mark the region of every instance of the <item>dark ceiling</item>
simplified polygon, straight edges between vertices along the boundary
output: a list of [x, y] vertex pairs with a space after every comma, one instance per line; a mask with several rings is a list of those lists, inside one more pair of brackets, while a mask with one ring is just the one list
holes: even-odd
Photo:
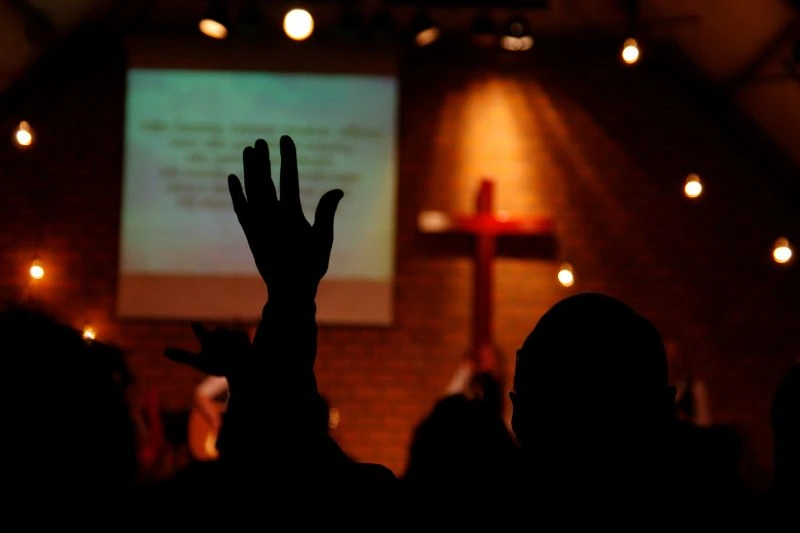
[[[677, 46], [711, 85], [717, 86], [764, 130], [800, 168], [800, 74], [794, 54], [800, 34], [800, 11], [796, 0], [552, 0], [545, 2], [535, 0], [516, 2], [491, 2], [493, 11], [504, 11], [503, 4], [531, 10], [531, 25], [536, 34], [567, 35], [590, 31], [621, 39], [630, 26], [632, 6], [637, 6], [640, 27], [650, 38]], [[107, 27], [128, 31], [132, 21], [155, 26], [183, 26], [191, 28], [207, 8], [207, 0], [4, 0], [0, 5], [0, 91], [24, 75], [28, 68], [46, 51], [90, 21], [101, 22]], [[434, 15], [445, 25], [466, 27], [477, 12], [476, 6], [487, 4], [479, 0], [439, 0], [431, 3]], [[320, 26], [328, 22], [345, 2], [309, 0], [306, 4], [317, 15]], [[411, 16], [415, 2], [396, 2], [388, 2], [401, 22]], [[276, 17], [293, 4], [277, 1], [255, 2]], [[354, 2], [374, 11], [380, 1]], [[231, 0], [232, 7], [239, 8], [247, 2]]]

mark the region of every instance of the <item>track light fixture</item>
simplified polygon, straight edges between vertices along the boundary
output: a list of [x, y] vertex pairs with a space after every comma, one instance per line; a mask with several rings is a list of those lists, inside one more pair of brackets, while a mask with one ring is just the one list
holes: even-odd
[[522, 51], [529, 50], [533, 45], [534, 41], [532, 37], [527, 19], [523, 16], [518, 14], [513, 16], [504, 27], [500, 42], [501, 46], [505, 49], [511, 51]]

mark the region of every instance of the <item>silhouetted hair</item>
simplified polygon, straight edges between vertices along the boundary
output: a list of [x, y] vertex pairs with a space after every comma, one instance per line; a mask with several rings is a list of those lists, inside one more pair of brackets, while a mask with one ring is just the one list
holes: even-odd
[[133, 423], [125, 396], [125, 389], [130, 377], [119, 349], [102, 343], [85, 341], [80, 332], [38, 311], [14, 307], [0, 312], [0, 338], [2, 342], [2, 358], [10, 390], [6, 393], [16, 399], [6, 431], [8, 445], [12, 453], [7, 458], [13, 466], [11, 475], [21, 486], [55, 488], [78, 484], [86, 490], [112, 491], [132, 487], [136, 473], [136, 442]]

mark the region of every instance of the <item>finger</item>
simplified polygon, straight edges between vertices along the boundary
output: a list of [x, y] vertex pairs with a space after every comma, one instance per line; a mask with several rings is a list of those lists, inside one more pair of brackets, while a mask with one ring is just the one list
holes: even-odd
[[262, 139], [258, 139], [254, 145], [255, 157], [254, 163], [257, 179], [257, 202], [259, 209], [261, 205], [268, 207], [274, 205], [277, 201], [277, 195], [275, 186], [272, 179], [270, 157], [268, 143]]
[[245, 226], [245, 221], [247, 210], [247, 200], [240, 181], [237, 176], [231, 174], [228, 178], [228, 186], [233, 205], [234, 211], [239, 219], [240, 225]]
[[302, 215], [302, 210], [299, 191], [299, 181], [297, 163], [296, 148], [292, 139], [288, 136], [282, 136], [280, 140], [281, 161], [280, 176], [280, 201], [288, 213]]
[[164, 355], [169, 359], [177, 363], [184, 364], [197, 368], [197, 364], [201, 359], [200, 355], [186, 350], [174, 348], [169, 348], [164, 351]]
[[207, 338], [208, 338], [209, 332], [201, 323], [197, 322], [191, 322], [191, 328], [196, 338], [202, 343], [206, 342]]
[[261, 180], [258, 174], [258, 170], [259, 166], [257, 162], [257, 155], [254, 147], [248, 146], [243, 151], [244, 188], [248, 203], [252, 205], [258, 203], [259, 197], [259, 183]]
[[337, 208], [344, 194], [342, 190], [336, 189], [327, 192], [320, 200], [316, 209], [314, 227], [322, 238], [324, 242], [330, 241], [327, 247], [328, 250], [332, 246], [333, 238], [334, 219]]

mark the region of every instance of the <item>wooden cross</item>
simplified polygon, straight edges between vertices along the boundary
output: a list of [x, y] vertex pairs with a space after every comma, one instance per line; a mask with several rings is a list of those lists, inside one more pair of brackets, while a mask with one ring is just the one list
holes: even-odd
[[[467, 215], [451, 215], [438, 211], [426, 211], [421, 213], [418, 220], [419, 230], [424, 234], [444, 236], [462, 235], [469, 238], [475, 263], [473, 279], [472, 339], [470, 351], [467, 355], [477, 372], [485, 371], [492, 372], [497, 370], [498, 360], [493, 341], [492, 326], [493, 261], [496, 255], [518, 257], [555, 257], [555, 249], [552, 220], [546, 215], [509, 216], [501, 212], [495, 212], [493, 204], [494, 183], [488, 179], [482, 179], [477, 196], [476, 214]], [[445, 241], [439, 240], [431, 248], [439, 253], [446, 252], [447, 247]], [[507, 253], [503, 253], [503, 238], [506, 242]]]

